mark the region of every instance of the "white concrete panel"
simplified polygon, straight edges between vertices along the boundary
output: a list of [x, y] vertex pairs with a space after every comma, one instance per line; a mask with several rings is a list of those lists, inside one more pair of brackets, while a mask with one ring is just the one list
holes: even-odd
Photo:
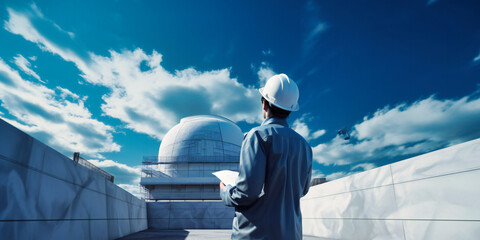
[[344, 177], [330, 182], [323, 183], [323, 184], [310, 187], [309, 192], [301, 199], [303, 200], [327, 196], [337, 194], [348, 192], [348, 191]]
[[233, 207], [226, 207], [226, 206], [223, 208], [214, 208], [213, 216], [217, 217], [215, 218], [225, 219], [229, 219], [230, 225], [235, 215], [235, 211]]
[[108, 224], [108, 231], [109, 239], [114, 239], [119, 238], [123, 236], [125, 236], [131, 233], [133, 233], [130, 228], [130, 224], [128, 219], [109, 219]]
[[215, 219], [170, 219], [169, 225], [169, 229], [210, 229], [214, 228], [215, 224]]
[[[107, 181], [101, 176], [77, 164], [67, 157], [44, 145], [0, 120], [0, 180], [0, 220], [0, 239], [112, 239], [126, 235], [135, 231], [140, 231], [147, 227], [145, 202], [134, 197], [126, 191]], [[110, 194], [108, 207], [105, 192]], [[107, 210], [114, 215], [111, 219], [107, 214]]]
[[206, 216], [207, 210], [206, 208], [196, 207], [191, 208], [185, 207], [172, 207], [170, 215], [170, 219], [182, 219], [201, 218], [205, 218]]
[[42, 170], [44, 162], [44, 155], [45, 149], [49, 148], [48, 147], [42, 143], [34, 139], [33, 139], [29, 154], [26, 155], [28, 155], [27, 164], [30, 168], [40, 170]]
[[72, 221], [64, 221], [52, 222], [54, 225], [52, 230], [51, 228], [51, 237], [47, 239], [108, 239], [108, 231], [104, 231], [107, 229], [107, 221], [103, 220], [76, 220]]
[[43, 175], [35, 171], [32, 171], [25, 167], [0, 158], [0, 179], [3, 179], [0, 182], [0, 219], [6, 220], [19, 219], [33, 219], [41, 217], [41, 215], [37, 210], [36, 198], [41, 194], [39, 190], [38, 185]]
[[[73, 202], [70, 202], [71, 206], [71, 211], [73, 218], [96, 219], [107, 219], [107, 209], [106, 211], [107, 206], [106, 197], [104, 194], [96, 192], [86, 188], [81, 187], [77, 187], [75, 197]], [[120, 209], [116, 211], [121, 211]]]
[[[6, 207], [0, 213], [3, 219], [58, 219], [93, 218], [91, 217], [105, 218], [105, 195], [58, 179], [11, 163], [0, 160], [0, 170], [0, 175], [4, 181], [6, 192]], [[4, 175], [4, 171], [8, 171], [8, 175]]]
[[133, 233], [137, 232], [142, 231], [148, 228], [148, 226], [147, 221], [143, 220], [133, 220], [135, 221], [130, 221], [131, 225], [131, 233]]
[[99, 176], [95, 172], [91, 172], [88, 177], [87, 181], [82, 183], [81, 186], [89, 189], [90, 190], [98, 192], [105, 195], [106, 193], [106, 186], [105, 182], [112, 184], [111, 182], [103, 177]]
[[30, 162], [30, 155], [33, 144], [37, 145], [36, 151], [38, 148], [42, 148], [42, 146], [38, 146], [35, 142], [36, 140], [0, 119], [0, 157], [4, 156], [5, 160], [17, 162], [26, 166], [30, 166], [42, 169], [41, 168], [41, 162]]
[[105, 240], [109, 239], [105, 220], [101, 221], [76, 220], [74, 221], [45, 221], [11, 222], [4, 222], [0, 224], [0, 236], [3, 239], [31, 239], [40, 240], [63, 239], [75, 240], [92, 239]]
[[308, 193], [301, 199], [307, 199], [333, 195], [358, 190], [378, 187], [392, 184], [392, 176], [390, 171], [390, 167], [388, 165], [374, 169], [342, 178], [336, 180], [311, 187]]
[[[89, 227], [89, 228], [88, 232], [90, 236], [89, 239], [111, 239], [108, 235], [108, 230], [107, 232], [108, 226], [108, 222], [107, 220], [99, 219], [95, 219], [97, 220], [88, 221]], [[66, 239], [68, 238], [63, 238]]]
[[404, 240], [402, 221], [380, 220], [358, 219], [303, 219], [303, 234], [330, 239], [348, 239], [383, 240], [381, 239], [390, 240]]
[[127, 218], [129, 217], [128, 212], [128, 208], [129, 206], [127, 202], [122, 201], [109, 197], [107, 197], [107, 210], [108, 218], [111, 219], [116, 219]]
[[[0, 145], [0, 159], [10, 162], [15, 163], [21, 166], [27, 167], [36, 170], [41, 170], [43, 165], [43, 153], [46, 147], [34, 139], [25, 137], [26, 138], [20, 138], [17, 140], [26, 140], [24, 144], [16, 143], [14, 144], [20, 144], [20, 146], [4, 145]], [[1, 131], [4, 129], [0, 129], [0, 133]], [[2, 138], [6, 138], [3, 135]]]
[[480, 181], [480, 170], [475, 170], [461, 173], [432, 178], [398, 184], [395, 184], [395, 188], [399, 210], [394, 218], [411, 219], [435, 219], [476, 220], [480, 221], [480, 189], [479, 185]]
[[70, 159], [60, 154], [52, 149], [46, 149], [44, 157], [43, 172], [64, 180], [68, 182], [74, 183], [80, 185], [87, 181], [90, 175], [89, 170]]
[[151, 229], [169, 229], [169, 225], [170, 219], [156, 218], [149, 218], [148, 221], [148, 228]]
[[406, 240], [416, 240], [420, 239], [425, 240], [478, 240], [480, 237], [480, 221], [405, 221], [405, 232]]
[[[231, 228], [231, 224], [234, 216], [234, 208], [226, 207], [221, 201], [207, 202], [193, 201], [195, 202], [151, 202], [147, 204], [148, 208], [149, 226], [151, 228], [165, 229], [194, 228]], [[227, 223], [224, 223], [225, 218]]]
[[115, 199], [127, 202], [128, 198], [126, 197], [130, 194], [126, 192], [126, 191], [112, 183], [108, 181], [105, 181], [105, 183], [106, 195]]
[[392, 176], [390, 166], [387, 165], [352, 175], [345, 178], [345, 182], [346, 186], [349, 191], [353, 191], [362, 189], [373, 188], [383, 186], [392, 185]]
[[308, 195], [301, 200], [301, 204], [304, 226], [304, 234], [333, 239], [404, 239], [404, 228], [406, 239], [478, 239], [480, 228], [480, 204], [477, 200], [480, 195], [478, 184], [480, 177], [480, 139], [472, 141], [430, 153], [382, 167], [312, 187]]
[[131, 210], [130, 217], [136, 219], [143, 218], [147, 218], [146, 209], [144, 206], [136, 205], [131, 205], [130, 208]]
[[[32, 179], [28, 177], [26, 187], [30, 189], [38, 188], [38, 195], [27, 198], [36, 201], [35, 207], [35, 211], [40, 217], [32, 219], [61, 219], [68, 218], [66, 219], [79, 218], [88, 218], [88, 214], [83, 214], [76, 207], [79, 199], [77, 197], [78, 186], [66, 182], [52, 177], [48, 175], [42, 174], [35, 172], [31, 172]], [[38, 175], [41, 177], [32, 177]], [[28, 220], [33, 218], [24, 218]]]
[[232, 227], [233, 221], [233, 217], [231, 218], [218, 218], [214, 219], [214, 229], [231, 229]]
[[333, 195], [317, 198], [306, 199], [301, 201], [302, 218], [358, 218], [379, 219], [383, 219], [387, 218], [396, 212], [395, 196], [392, 185], [385, 186]]
[[392, 164], [391, 164], [394, 183], [398, 183], [408, 181], [441, 175], [454, 173], [462, 171], [480, 168], [480, 143], [480, 139], [470, 141], [447, 148], [442, 149]]

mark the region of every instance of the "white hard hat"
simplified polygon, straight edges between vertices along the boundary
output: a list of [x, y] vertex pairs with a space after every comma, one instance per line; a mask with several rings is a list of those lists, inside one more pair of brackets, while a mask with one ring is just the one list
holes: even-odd
[[286, 74], [280, 74], [270, 77], [266, 83], [265, 87], [259, 89], [259, 91], [264, 98], [269, 102], [275, 106], [284, 110], [291, 111], [295, 111], [299, 110], [298, 104], [299, 92], [298, 88], [295, 82], [289, 79]]

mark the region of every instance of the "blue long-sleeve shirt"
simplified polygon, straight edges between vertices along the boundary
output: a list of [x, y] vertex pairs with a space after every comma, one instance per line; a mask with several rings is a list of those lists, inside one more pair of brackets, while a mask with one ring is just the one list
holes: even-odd
[[307, 193], [310, 185], [312, 166], [312, 149], [305, 139], [289, 127], [285, 119], [269, 118], [264, 121], [261, 126], [252, 129], [246, 136], [243, 142], [240, 156], [239, 175], [235, 186], [226, 186], [220, 193], [222, 199], [226, 205], [235, 207], [235, 217], [233, 221], [232, 239], [302, 239], [302, 220], [300, 208], [300, 198]]

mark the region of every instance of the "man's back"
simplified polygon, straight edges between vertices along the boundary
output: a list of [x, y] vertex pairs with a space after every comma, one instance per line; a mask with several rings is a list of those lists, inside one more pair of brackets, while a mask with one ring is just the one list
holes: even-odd
[[269, 118], [260, 126], [251, 130], [246, 137], [243, 144], [240, 158], [239, 177], [236, 186], [229, 189], [227, 193], [222, 193], [222, 198], [229, 206], [235, 206], [236, 214], [233, 224], [232, 239], [301, 239], [301, 215], [299, 203], [300, 198], [308, 191], [311, 174], [312, 162], [312, 149], [305, 140], [288, 126], [285, 119]]

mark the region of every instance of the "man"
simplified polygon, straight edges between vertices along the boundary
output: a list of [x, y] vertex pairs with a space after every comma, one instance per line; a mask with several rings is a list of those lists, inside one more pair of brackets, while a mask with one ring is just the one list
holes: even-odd
[[262, 96], [264, 122], [258, 127], [254, 128], [246, 135], [242, 145], [239, 167], [239, 175], [235, 186], [220, 184], [220, 195], [226, 205], [235, 207], [235, 217], [233, 221], [232, 239], [272, 239], [276, 240], [285, 239], [291, 240], [296, 239], [302, 239], [302, 219], [300, 209], [300, 198], [307, 193], [310, 185], [312, 166], [312, 150], [306, 140], [289, 127], [286, 120], [291, 111], [297, 111], [299, 93], [297, 85], [284, 74], [279, 74], [270, 78], [264, 87], [259, 90]]

